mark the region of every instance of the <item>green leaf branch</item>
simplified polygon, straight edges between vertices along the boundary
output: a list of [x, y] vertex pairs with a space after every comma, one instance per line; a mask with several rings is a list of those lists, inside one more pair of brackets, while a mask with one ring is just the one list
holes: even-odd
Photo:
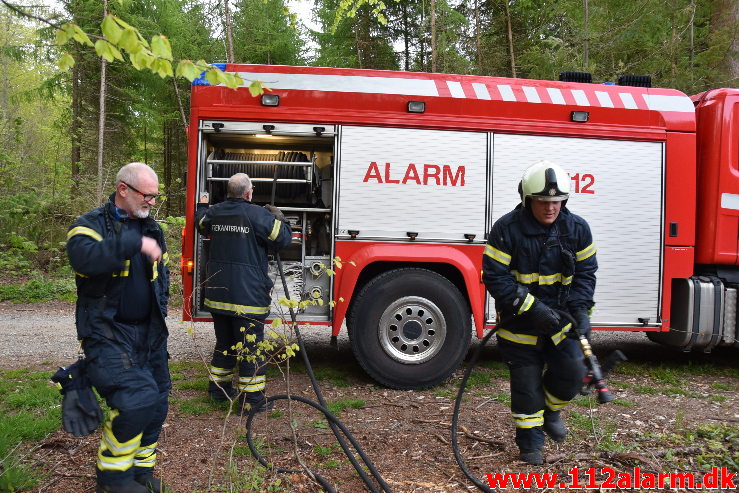
[[[116, 60], [125, 61], [124, 52], [136, 70], [149, 70], [162, 78], [171, 77], [183, 77], [191, 82], [203, 74], [211, 85], [224, 85], [234, 90], [244, 84], [244, 80], [237, 74], [225, 72], [201, 59], [196, 61], [184, 59], [177, 61], [175, 68], [170, 42], [165, 35], [154, 35], [149, 43], [137, 29], [113, 14], [107, 14], [101, 24], [102, 36], [93, 43], [88, 35], [76, 24], [66, 23], [56, 30], [56, 44], [61, 47], [71, 42], [95, 48], [96, 54], [109, 62]], [[69, 53], [65, 53], [59, 58], [57, 65], [65, 71], [75, 65], [74, 57]], [[261, 94], [268, 89], [261, 81], [253, 81], [249, 86], [250, 93], [254, 96]]]

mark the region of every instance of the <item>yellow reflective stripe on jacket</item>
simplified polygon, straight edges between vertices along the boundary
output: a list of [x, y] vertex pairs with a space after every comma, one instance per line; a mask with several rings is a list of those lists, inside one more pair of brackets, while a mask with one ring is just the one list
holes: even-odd
[[587, 247], [580, 251], [576, 252], [576, 261], [581, 261], [585, 260], [590, 257], [596, 253], [597, 249], [594, 243], [592, 243]]
[[272, 241], [276, 240], [279, 234], [281, 228], [282, 222], [279, 220], [275, 219], [273, 227], [268, 239]]
[[68, 241], [72, 236], [79, 235], [84, 235], [89, 236], [98, 241], [102, 241], [103, 239], [101, 235], [96, 231], [88, 227], [81, 226], [77, 226], [68, 231], [67, 236]]
[[130, 272], [130, 260], [126, 260], [124, 266], [123, 270], [119, 271], [121, 272], [111, 274], [113, 278], [114, 277], [128, 277]]
[[572, 284], [573, 276], [564, 276], [560, 273], [543, 276], [538, 273], [529, 273], [523, 274], [516, 270], [512, 270], [511, 273], [517, 281], [522, 284], [528, 284], [537, 283], [540, 285], [551, 285], [557, 282], [561, 282], [564, 285]]
[[530, 345], [536, 345], [537, 343], [538, 337], [536, 336], [525, 334], [520, 334], [511, 332], [506, 329], [498, 329], [497, 336], [509, 341], [516, 343]]
[[214, 301], [207, 298], [204, 301], [204, 305], [210, 308], [231, 311], [238, 315], [243, 314], [269, 314], [269, 306], [263, 307], [258, 307]]
[[531, 428], [541, 426], [544, 424], [544, 418], [543, 416], [544, 410], [542, 410], [532, 414], [520, 414], [516, 413], [512, 414], [516, 428]]
[[[158, 261], [154, 261], [152, 269], [153, 268], [151, 282], [155, 281], [158, 277]], [[165, 267], [168, 264], [169, 260], [169, 256], [167, 252], [164, 252], [162, 256], [162, 263]]]
[[525, 312], [532, 307], [534, 300], [536, 299], [529, 293], [527, 293], [526, 297], [520, 307], [517, 313], [519, 315]]
[[529, 284], [538, 282], [539, 278], [539, 273], [522, 274], [516, 270], [511, 270], [511, 274], [513, 275], [517, 282], [524, 284]]
[[567, 333], [570, 329], [572, 325], [573, 324], [569, 323], [563, 327], [562, 330], [551, 336], [551, 339], [555, 345], [557, 345], [563, 340], [566, 338]]
[[488, 244], [487, 244], [485, 248], [484, 254], [488, 256], [502, 264], [506, 266], [510, 265], [511, 259], [510, 255]]

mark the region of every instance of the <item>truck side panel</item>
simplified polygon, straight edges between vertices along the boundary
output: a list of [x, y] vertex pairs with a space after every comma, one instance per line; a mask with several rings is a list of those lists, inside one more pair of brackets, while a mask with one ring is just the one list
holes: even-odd
[[408, 232], [417, 233], [416, 241], [431, 241], [438, 240], [466, 242], [465, 234], [472, 234], [481, 242], [485, 231], [485, 202], [487, 146], [485, 133], [413, 129], [344, 126], [341, 133], [341, 155], [339, 170], [338, 238], [346, 238], [350, 231], [356, 231], [358, 239], [376, 238], [408, 241]]
[[570, 173], [573, 193], [567, 205], [572, 212], [583, 217], [589, 222], [598, 251], [598, 279], [595, 296], [596, 304], [592, 319], [594, 324], [613, 327], [642, 324], [641, 320], [648, 319], [651, 326], [656, 326], [659, 320], [662, 270], [663, 200], [663, 143], [537, 136], [495, 134], [493, 141], [493, 221], [509, 211], [519, 202], [517, 187], [522, 171], [529, 164], [545, 158], [561, 165]]

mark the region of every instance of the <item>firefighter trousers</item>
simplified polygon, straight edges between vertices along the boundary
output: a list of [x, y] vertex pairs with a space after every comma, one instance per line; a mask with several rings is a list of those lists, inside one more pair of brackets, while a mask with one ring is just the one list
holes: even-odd
[[538, 337], [536, 344], [521, 344], [497, 337], [502, 356], [510, 371], [511, 409], [516, 429], [516, 443], [521, 451], [540, 450], [544, 444], [543, 424], [548, 414], [558, 413], [581, 389], [586, 370], [582, 353], [577, 341], [566, 337], [557, 345], [549, 337]]
[[91, 382], [110, 407], [111, 411], [104, 425], [98, 453], [96, 470], [98, 482], [107, 485], [126, 483], [139, 476], [150, 474], [156, 462], [157, 442], [168, 411], [168, 395], [171, 388], [165, 333], [160, 337], [161, 341], [151, 344], [148, 340], [148, 322], [138, 324], [116, 323], [117, 330], [133, 336], [123, 338], [124, 342], [106, 338], [84, 340], [84, 348], [87, 364], [86, 370]]
[[[258, 343], [264, 340], [264, 319], [258, 319], [234, 317], [213, 313], [216, 342], [210, 367], [210, 389], [214, 388], [216, 383], [222, 387], [227, 388], [231, 387], [233, 375], [237, 366], [239, 375], [238, 390], [246, 394], [247, 399], [251, 400], [260, 399], [266, 387], [266, 359], [262, 350], [262, 356], [257, 355]], [[256, 336], [253, 341], [249, 340], [248, 335]]]

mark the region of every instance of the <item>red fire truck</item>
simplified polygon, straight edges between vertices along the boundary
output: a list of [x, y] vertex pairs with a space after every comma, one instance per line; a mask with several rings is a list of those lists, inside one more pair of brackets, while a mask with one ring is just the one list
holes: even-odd
[[[423, 388], [444, 380], [460, 365], [474, 332], [479, 337], [495, 324], [495, 308], [480, 279], [483, 248], [492, 223], [519, 203], [517, 188], [523, 168], [543, 158], [559, 164], [571, 174], [573, 194], [567, 207], [589, 221], [598, 250], [599, 269], [593, 324], [598, 329], [644, 331], [652, 340], [685, 350], [709, 351], [719, 345], [737, 345], [736, 311], [739, 264], [739, 89], [717, 89], [691, 97], [675, 90], [625, 85], [367, 70], [227, 64], [221, 70], [237, 73], [247, 82], [260, 80], [271, 90], [253, 98], [246, 87], [236, 90], [197, 80], [192, 87], [186, 215], [182, 262], [186, 320], [209, 320], [201, 294], [208, 255], [208, 240], [197, 233], [193, 220], [197, 197], [208, 191], [212, 204], [224, 200], [226, 180], [236, 172], [247, 172], [255, 183], [254, 203], [276, 203], [293, 226], [293, 244], [281, 254], [291, 298], [323, 301], [299, 310], [298, 321], [331, 326], [334, 338], [346, 324], [354, 354], [367, 373], [379, 383], [396, 388]], [[285, 296], [275, 265], [271, 265], [275, 300]]]

